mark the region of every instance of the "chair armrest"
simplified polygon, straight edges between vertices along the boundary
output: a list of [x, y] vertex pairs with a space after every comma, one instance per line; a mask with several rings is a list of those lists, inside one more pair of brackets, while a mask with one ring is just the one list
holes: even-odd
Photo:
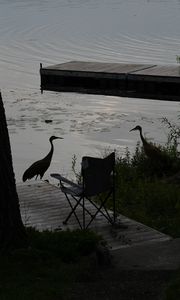
[[68, 179], [64, 177], [57, 173], [53, 173], [51, 174], [50, 175], [50, 176], [55, 178], [61, 182], [61, 181], [66, 183], [74, 187], [80, 188], [79, 187], [81, 186], [77, 184], [72, 181], [71, 181]]

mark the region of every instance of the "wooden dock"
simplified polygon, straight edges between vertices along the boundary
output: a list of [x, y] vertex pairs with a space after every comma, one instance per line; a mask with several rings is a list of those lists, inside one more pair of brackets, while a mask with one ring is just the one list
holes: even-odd
[[[79, 226], [74, 216], [69, 220], [68, 225], [63, 225], [63, 223], [70, 210], [69, 205], [64, 195], [59, 188], [46, 182], [40, 181], [32, 181], [28, 183], [17, 184], [17, 190], [19, 198], [22, 218], [23, 221], [26, 226], [31, 226], [35, 227], [40, 231], [48, 229], [49, 230], [65, 230], [69, 229], [71, 230], [79, 228]], [[149, 227], [128, 218], [122, 215], [118, 215], [118, 220], [120, 220], [123, 225], [127, 225], [127, 228], [113, 228], [101, 214], [98, 214], [95, 221], [92, 222], [91, 229], [102, 235], [104, 239], [108, 242], [110, 248], [114, 250], [126, 247], [148, 243], [166, 241], [171, 239], [171, 237]], [[94, 208], [89, 202], [87, 208], [93, 212]], [[79, 208], [77, 212], [78, 216], [82, 217], [82, 210]]]
[[152, 99], [180, 101], [180, 65], [167, 65], [167, 66], [147, 64], [135, 64], [113, 63], [90, 62], [76, 61], [70, 61], [70, 62], [44, 67], [40, 66], [41, 90], [46, 90], [70, 92], [89, 93], [95, 94], [112, 95], [136, 98], [143, 98]]

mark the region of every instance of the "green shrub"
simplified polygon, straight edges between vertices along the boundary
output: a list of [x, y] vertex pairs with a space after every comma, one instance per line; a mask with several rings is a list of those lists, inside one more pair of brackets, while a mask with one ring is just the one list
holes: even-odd
[[135, 152], [131, 157], [127, 149], [124, 157], [117, 157], [116, 166], [116, 193], [117, 207], [119, 212], [155, 228], [174, 236], [180, 236], [180, 193], [180, 186], [176, 184], [168, 183], [168, 177], [177, 172], [179, 165], [179, 157], [177, 151], [171, 147], [162, 149], [172, 160], [172, 169], [167, 170], [167, 172], [163, 174], [160, 169], [159, 165], [157, 163], [153, 163], [150, 159], [145, 156], [143, 149], [137, 144]]
[[29, 239], [29, 247], [26, 249], [21, 249], [15, 250], [9, 253], [0, 254], [0, 299], [5, 300], [14, 299], [21, 300], [37, 300], [35, 299], [49, 300], [70, 299], [74, 283], [74, 282], [78, 282], [83, 278], [84, 274], [91, 274], [93, 268], [94, 256], [87, 255], [94, 251], [98, 242], [101, 238], [91, 231], [82, 231], [82, 230], [59, 232], [53, 232], [47, 231], [39, 232], [33, 228], [27, 228], [27, 232]]
[[77, 261], [81, 256], [88, 255], [94, 251], [97, 244], [101, 237], [89, 230], [77, 230], [71, 231], [69, 230], [57, 232], [47, 231], [40, 232], [31, 227], [27, 229], [28, 232], [30, 247], [36, 251], [41, 251], [47, 255], [58, 257], [67, 262]]

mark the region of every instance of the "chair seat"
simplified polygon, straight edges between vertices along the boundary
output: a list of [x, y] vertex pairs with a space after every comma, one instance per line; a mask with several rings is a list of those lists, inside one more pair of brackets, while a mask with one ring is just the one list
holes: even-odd
[[79, 196], [78, 197], [82, 195], [83, 191], [83, 188], [81, 186], [77, 187], [76, 185], [76, 187], [74, 186], [68, 187], [62, 186], [60, 187], [62, 192], [68, 194], [75, 196]]
[[67, 194], [69, 194], [75, 196], [81, 196], [83, 192], [83, 188], [82, 185], [79, 184], [79, 185], [57, 173], [52, 173], [51, 176], [59, 180], [60, 181], [60, 185], [61, 191]]

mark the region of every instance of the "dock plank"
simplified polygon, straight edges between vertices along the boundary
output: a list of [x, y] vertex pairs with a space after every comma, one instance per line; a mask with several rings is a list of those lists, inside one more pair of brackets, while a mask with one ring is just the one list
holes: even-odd
[[[79, 226], [75, 217], [70, 218], [68, 225], [63, 225], [63, 223], [70, 210], [69, 205], [64, 195], [59, 188], [46, 182], [40, 181], [31, 181], [31, 183], [21, 183], [17, 184], [17, 190], [19, 198], [21, 214], [25, 226], [32, 226], [40, 230], [65, 230], [69, 229], [73, 230], [79, 228]], [[151, 242], [158, 242], [172, 239], [171, 237], [160, 232], [145, 225], [128, 218], [120, 214], [118, 217], [122, 224], [129, 226], [125, 229], [120, 227], [113, 228], [101, 214], [98, 214], [95, 220], [92, 224], [90, 228], [102, 236], [108, 243], [112, 250], [131, 246], [132, 245], [141, 244]], [[87, 208], [93, 212], [96, 209], [88, 202]], [[78, 216], [82, 219], [82, 211], [80, 206], [77, 211]], [[87, 221], [88, 219], [88, 215], [86, 215]]]
[[179, 80], [180, 82], [180, 66], [153, 66], [153, 67], [142, 70], [135, 71], [134, 74], [137, 75], [150, 76], [167, 77], [177, 77]]
[[42, 69], [42, 72], [52, 71], [60, 71], [58, 72], [64, 71], [68, 72], [72, 71], [79, 72], [83, 72], [104, 73], [108, 73], [125, 74], [142, 70], [148, 68], [155, 66], [151, 64], [147, 65], [143, 64], [135, 64], [115, 63], [111, 63], [93, 62], [75, 61], [71, 61], [66, 63], [49, 66]]
[[170, 65], [162, 66], [164, 65], [143, 64], [94, 62], [80, 61], [71, 61], [68, 62], [40, 68], [41, 84], [41, 91], [46, 90], [70, 92], [90, 93], [95, 94], [112, 95], [130, 97], [136, 98], [136, 97], [152, 99], [180, 101], [180, 65]]

